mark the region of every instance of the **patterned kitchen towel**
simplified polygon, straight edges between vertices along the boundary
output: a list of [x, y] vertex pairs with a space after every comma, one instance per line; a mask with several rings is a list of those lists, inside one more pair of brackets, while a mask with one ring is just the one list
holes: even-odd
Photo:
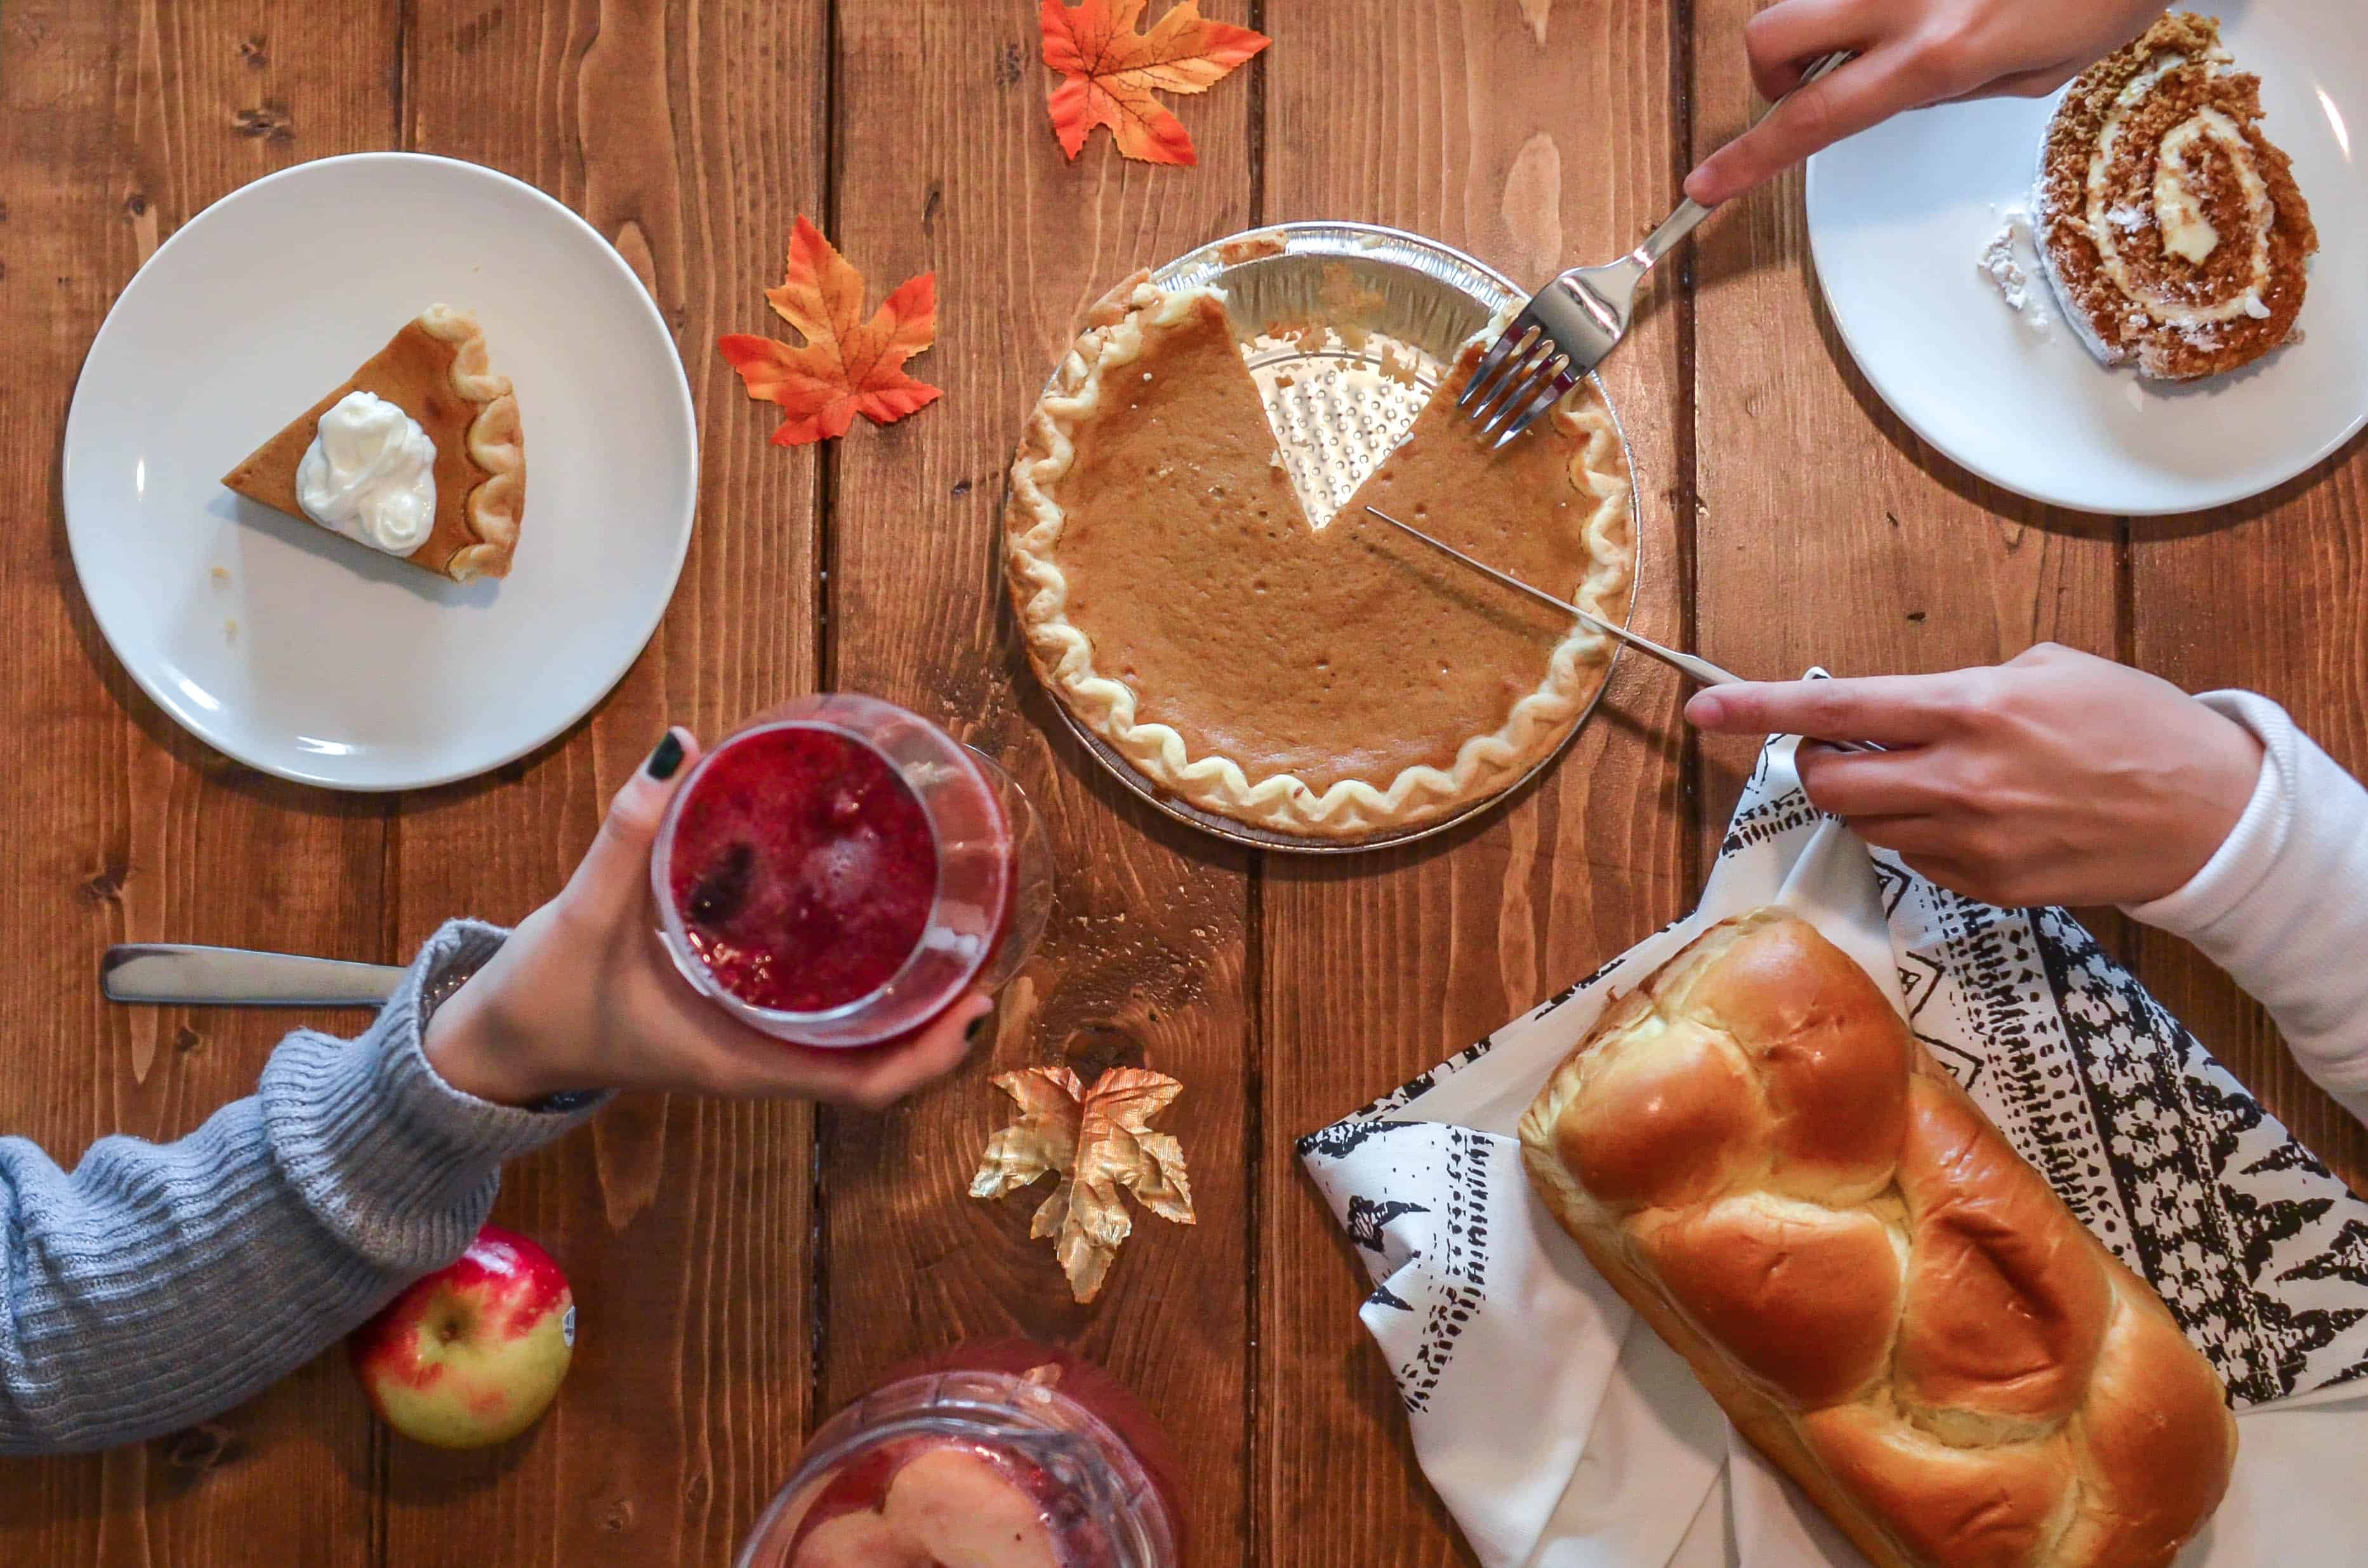
[[[2226, 1381], [2239, 1409], [2328, 1389], [2368, 1374], [2368, 1210], [2063, 909], [1999, 910], [1949, 893], [1878, 851], [1870, 857], [1900, 999], [1916, 1034], [2113, 1252], [2153, 1285]], [[1399, 1340], [1419, 1347], [1395, 1372], [1409, 1408], [1422, 1409], [1482, 1301], [1475, 1254], [1490, 1244], [1460, 1222], [1486, 1213], [1485, 1180], [1520, 1178], [1518, 1161], [1489, 1156], [1483, 1134], [1509, 1135], [1521, 1108], [1606, 1004], [1709, 922], [1793, 889], [1809, 859], [1863, 864], [1867, 850], [1811, 807], [1792, 767], [1792, 741], [1766, 746], [1736, 812], [1702, 910], [1381, 1101], [1300, 1142], [1302, 1160], [1382, 1282], [1424, 1245], [1454, 1256], [1429, 1259], [1423, 1331]]]

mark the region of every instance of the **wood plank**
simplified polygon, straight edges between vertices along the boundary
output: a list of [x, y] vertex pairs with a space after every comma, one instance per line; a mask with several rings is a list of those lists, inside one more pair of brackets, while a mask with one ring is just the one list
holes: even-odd
[[[2116, 653], [2115, 522], [2039, 506], [1975, 480], [1925, 446], [1879, 400], [1843, 348], [1816, 287], [1797, 172], [1722, 211], [1698, 236], [1699, 625], [1701, 652], [1741, 674], [1782, 679], [1818, 663], [1838, 675], [1927, 672], [1998, 662], [2047, 639], [2110, 656]], [[1697, 156], [1735, 136], [1758, 111], [1740, 37], [1754, 0], [1697, 0], [1693, 38]], [[1750, 742], [1723, 740], [1703, 745], [1700, 783], [1704, 855], [1716, 845], [1757, 748]]]
[[[91, 981], [108, 942], [170, 938], [376, 956], [384, 806], [272, 781], [231, 764], [186, 735], [139, 692], [105, 644], [74, 581], [57, 481], [63, 420], [82, 358], [115, 294], [165, 236], [220, 195], [302, 158], [383, 144], [394, 119], [388, 78], [396, 40], [394, 0], [330, 12], [304, 5], [35, 0], [0, 14], [0, 335], [10, 347], [10, 384], [0, 467], [22, 511], [0, 545], [0, 606], [13, 634], [7, 716], [17, 741], [6, 811], [17, 872], [0, 892], [0, 922], [20, 960], [15, 1047], [0, 1096], [0, 1129], [29, 1135], [69, 1165], [97, 1136], [120, 1131], [165, 1140], [188, 1132], [222, 1103], [248, 1093], [289, 1016], [106, 1008]], [[359, 1559], [370, 1550], [370, 1437], [359, 1391], [333, 1356], [200, 1431], [94, 1459], [0, 1465], [0, 1558], [17, 1562]], [[318, 1021], [350, 1029], [352, 1014]]]
[[[686, 11], [653, 0], [416, 0], [407, 54], [410, 144], [492, 164], [565, 200], [621, 250], [675, 325], [698, 403], [702, 464], [700, 523], [671, 611], [651, 648], [586, 726], [494, 779], [407, 801], [396, 845], [404, 950], [455, 913], [513, 920], [555, 892], [593, 835], [609, 797], [673, 721], [708, 734], [813, 681], [814, 458], [766, 446], [773, 422], [748, 405], [711, 345], [719, 332], [768, 327], [761, 290], [777, 279], [791, 214], [822, 199], [824, 0], [723, 0]], [[785, 1473], [805, 1423], [811, 1114], [802, 1106], [726, 1106], [645, 1097], [615, 1106], [591, 1131], [511, 1172], [496, 1215], [548, 1244], [571, 1275], [584, 1318], [575, 1365], [553, 1415], [512, 1449], [457, 1458], [399, 1443], [390, 1450], [387, 1561], [407, 1564], [477, 1563], [495, 1541], [504, 1563], [723, 1562]], [[538, 449], [538, 462], [595, 460]]]
[[[1436, 1063], [1677, 915], [1684, 896], [1676, 686], [1659, 667], [1624, 659], [1600, 708], [1545, 780], [1485, 824], [1407, 851], [1318, 863], [1269, 856], [1263, 881], [1264, 999], [1268, 1016], [1260, 1186], [1264, 1207], [1257, 1472], [1264, 1562], [1430, 1564], [1469, 1560], [1417, 1466], [1388, 1369], [1355, 1319], [1364, 1272], [1298, 1167], [1292, 1142]], [[1669, 11], [1660, 4], [1408, 3], [1380, 28], [1350, 0], [1272, 7], [1265, 186], [1269, 219], [1345, 217], [1402, 226], [1465, 248], [1531, 287], [1563, 267], [1632, 246], [1677, 199]], [[1635, 624], [1664, 639], [1680, 635], [1679, 442], [1681, 293], [1671, 278], [1603, 376], [1638, 465], [1642, 568]]]
[[[1054, 924], [1041, 952], [1004, 996], [993, 1047], [945, 1085], [886, 1117], [828, 1116], [825, 1407], [855, 1396], [897, 1361], [974, 1336], [1020, 1333], [1077, 1347], [1145, 1395], [1183, 1447], [1196, 1562], [1242, 1561], [1248, 1290], [1244, 1132], [1250, 1112], [1244, 947], [1245, 859], [1159, 818], [1108, 780], [1065, 733], [1020, 664], [995, 553], [1005, 471], [1022, 420], [1074, 333], [1076, 313], [1121, 277], [1248, 223], [1250, 73], [1178, 105], [1200, 153], [1197, 169], [1125, 164], [1103, 135], [1066, 164], [1047, 121], [1033, 7], [939, 0], [841, 0], [837, 15], [836, 239], [880, 292], [919, 270], [938, 270], [941, 330], [916, 373], [946, 390], [941, 403], [885, 431], [860, 426], [831, 453], [833, 686], [884, 695], [928, 714], [1009, 766], [1045, 815], [1062, 881]], [[989, 1206], [963, 1196], [980, 1151], [1008, 1106], [985, 1082], [989, 1071], [1066, 1057], [1087, 1075], [1118, 1060], [1172, 1073], [1187, 1089], [1163, 1120], [1186, 1148], [1201, 1222], [1190, 1231], [1143, 1217], [1094, 1307], [1073, 1307], [1048, 1245], [1025, 1239], [1031, 1201]], [[1243, 0], [1223, 0], [1209, 15], [1246, 21]]]
[[[2232, 687], [2260, 691], [2286, 706], [2297, 723], [2356, 777], [2368, 777], [2368, 553], [2362, 547], [2362, 518], [2368, 514], [2368, 441], [2354, 441], [2346, 453], [2266, 497], [2218, 516], [2132, 522], [2136, 662], [2193, 691]], [[2186, 944], [2163, 933], [2140, 929], [2137, 971], [2148, 985], [2265, 1104], [2358, 1191], [2368, 1191], [2368, 1132], [2301, 1074], [2263, 1010]]]

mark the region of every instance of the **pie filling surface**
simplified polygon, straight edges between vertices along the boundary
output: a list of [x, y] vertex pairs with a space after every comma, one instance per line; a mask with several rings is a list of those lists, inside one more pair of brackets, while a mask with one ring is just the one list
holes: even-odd
[[1353, 838], [1449, 814], [1508, 786], [1561, 744], [1600, 686], [1611, 646], [1558, 612], [1444, 558], [1363, 512], [1369, 503], [1511, 574], [1609, 619], [1623, 619], [1634, 559], [1633, 509], [1617, 427], [1589, 384], [1522, 437], [1494, 453], [1455, 402], [1481, 349], [1468, 345], [1410, 431], [1326, 527], [1310, 526], [1218, 292], [1164, 290], [1135, 278], [1103, 303], [1032, 419], [1015, 467], [1006, 543], [1015, 597], [1034, 665], [1059, 699], [1156, 784], [1201, 808], [1290, 834]]

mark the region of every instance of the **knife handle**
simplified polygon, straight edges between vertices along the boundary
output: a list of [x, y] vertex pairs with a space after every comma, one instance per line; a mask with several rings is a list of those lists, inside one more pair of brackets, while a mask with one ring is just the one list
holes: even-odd
[[206, 1006], [377, 1007], [386, 1003], [405, 971], [396, 967], [246, 949], [176, 944], [136, 944], [110, 946], [101, 961], [99, 980], [103, 995], [117, 1003]]

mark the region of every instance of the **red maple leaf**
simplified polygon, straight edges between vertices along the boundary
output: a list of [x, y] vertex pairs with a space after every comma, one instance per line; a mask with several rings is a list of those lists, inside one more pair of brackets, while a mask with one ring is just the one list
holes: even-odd
[[1040, 0], [1043, 62], [1062, 78], [1049, 92], [1049, 108], [1061, 145], [1072, 160], [1080, 153], [1095, 125], [1110, 127], [1121, 154], [1141, 161], [1190, 166], [1197, 162], [1190, 137], [1180, 120], [1153, 96], [1154, 89], [1198, 95], [1264, 49], [1270, 40], [1254, 30], [1201, 17], [1195, 0], [1179, 0], [1146, 35], [1135, 29], [1147, 0], [1084, 0], [1073, 6], [1057, 0]]
[[859, 412], [880, 425], [898, 420], [940, 397], [940, 390], [913, 380], [903, 368], [909, 357], [930, 348], [934, 338], [934, 272], [920, 274], [894, 290], [868, 321], [861, 319], [864, 278], [801, 214], [789, 245], [784, 283], [765, 294], [773, 310], [802, 336], [798, 347], [754, 335], [732, 334], [718, 337], [718, 349], [743, 379], [750, 398], [773, 402], [788, 415], [770, 438], [774, 445], [799, 445], [843, 436]]

